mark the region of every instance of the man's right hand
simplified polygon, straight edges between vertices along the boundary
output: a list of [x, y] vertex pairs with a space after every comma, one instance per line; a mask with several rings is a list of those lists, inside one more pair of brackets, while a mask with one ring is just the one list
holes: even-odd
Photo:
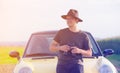
[[64, 52], [68, 52], [70, 50], [70, 46], [66, 45], [62, 45], [64, 46], [59, 46], [59, 50], [63, 51]]
[[70, 49], [71, 48], [67, 45], [64, 45], [60, 46], [58, 42], [57, 44], [57, 42], [53, 40], [50, 46], [50, 50], [54, 52], [56, 52], [60, 50], [64, 52], [68, 52]]

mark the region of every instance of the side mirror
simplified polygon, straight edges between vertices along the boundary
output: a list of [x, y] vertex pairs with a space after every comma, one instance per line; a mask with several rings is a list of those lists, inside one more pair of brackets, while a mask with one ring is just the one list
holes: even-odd
[[15, 51], [11, 51], [9, 54], [10, 57], [17, 58], [19, 60], [20, 59], [20, 55], [19, 52]]
[[104, 56], [106, 57], [106, 56], [114, 54], [114, 50], [110, 49], [105, 49], [103, 52]]

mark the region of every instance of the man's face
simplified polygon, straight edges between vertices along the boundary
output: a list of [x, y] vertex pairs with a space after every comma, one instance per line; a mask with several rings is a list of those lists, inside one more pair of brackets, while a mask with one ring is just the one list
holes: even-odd
[[66, 17], [67, 25], [70, 27], [75, 26], [77, 22], [77, 19], [73, 17], [69, 16]]

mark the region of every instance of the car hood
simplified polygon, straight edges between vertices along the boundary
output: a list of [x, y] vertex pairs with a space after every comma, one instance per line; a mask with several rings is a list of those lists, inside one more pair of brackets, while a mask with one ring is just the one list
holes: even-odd
[[22, 58], [16, 66], [14, 70], [15, 73], [18, 73], [20, 69], [27, 67], [31, 69], [32, 71], [32, 73], [51, 73], [49, 72], [53, 73], [56, 73], [56, 69], [55, 71], [57, 63], [57, 57], [49, 57], [45, 58], [39, 57], [35, 57], [37, 58]]
[[[41, 57], [38, 57], [34, 58], [24, 58], [20, 59], [19, 63], [17, 64], [14, 70], [14, 73], [19, 73], [19, 70], [23, 68], [27, 68], [26, 67], [32, 70], [32, 73], [56, 73], [57, 58], [58, 57], [43, 57], [45, 58]], [[115, 68], [111, 62], [104, 57], [101, 56], [101, 57], [94, 59], [84, 59], [84, 69], [85, 73], [99, 73], [99, 69], [104, 65], [106, 65], [110, 67], [113, 71], [113, 73], [117, 73], [116, 69]]]

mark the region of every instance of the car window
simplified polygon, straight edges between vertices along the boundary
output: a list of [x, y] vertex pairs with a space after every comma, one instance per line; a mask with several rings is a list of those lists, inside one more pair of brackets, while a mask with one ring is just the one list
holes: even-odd
[[88, 33], [88, 36], [92, 45], [92, 55], [95, 56], [101, 55], [100, 52], [99, 48], [96, 42], [90, 33], [89, 35]]

